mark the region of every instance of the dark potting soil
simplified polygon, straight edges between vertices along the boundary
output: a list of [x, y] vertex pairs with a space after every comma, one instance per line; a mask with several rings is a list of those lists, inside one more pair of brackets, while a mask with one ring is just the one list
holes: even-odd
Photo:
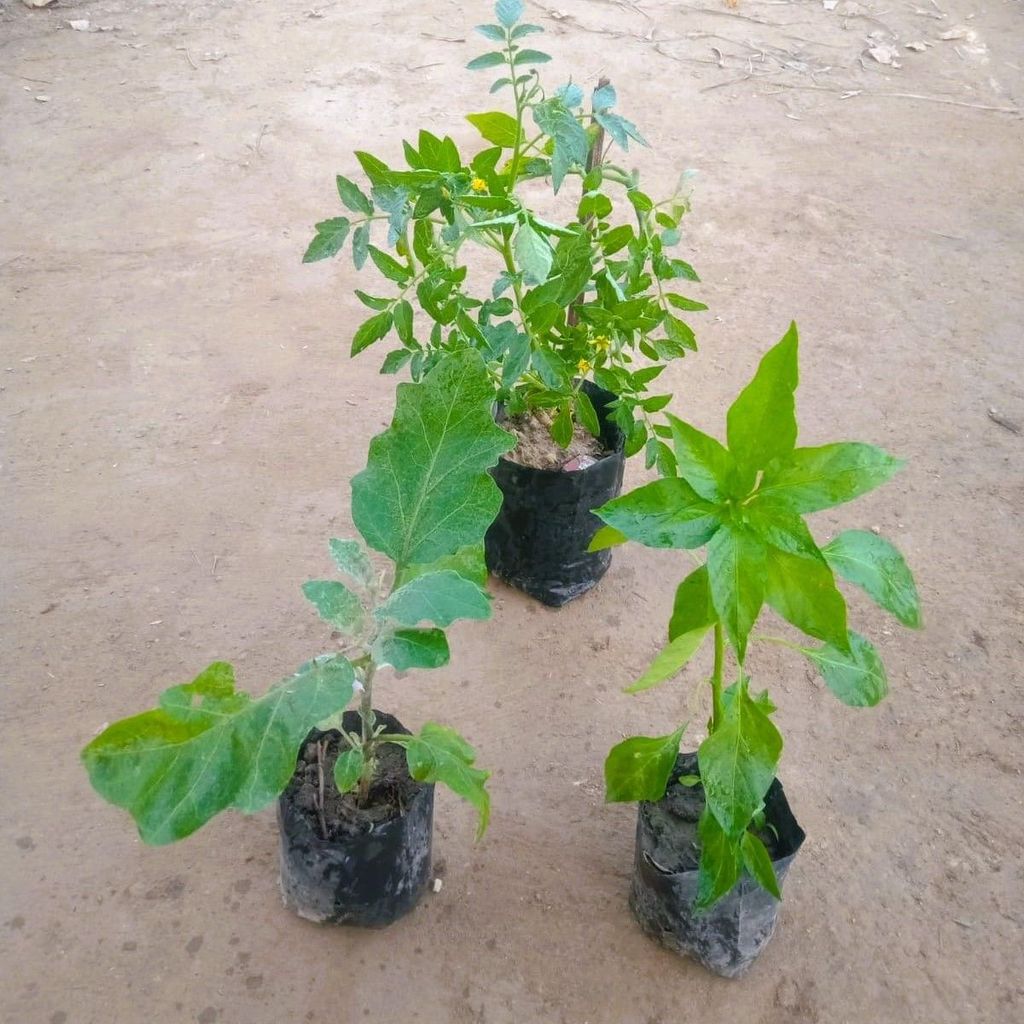
[[505, 457], [517, 464], [534, 468], [556, 470], [582, 457], [597, 461], [609, 453], [600, 439], [593, 437], [578, 421], [574, 422], [573, 436], [568, 447], [563, 449], [551, 436], [550, 429], [554, 411], [543, 409], [510, 418], [504, 425], [516, 435], [519, 444]]
[[[698, 837], [698, 823], [705, 806], [705, 797], [702, 785], [685, 786], [677, 781], [680, 775], [696, 774], [696, 755], [681, 755], [673, 772], [665, 796], [656, 803], [644, 805], [644, 812], [655, 838], [651, 856], [661, 870], [670, 874], [696, 870], [699, 864], [700, 848]], [[772, 829], [765, 828], [756, 832], [774, 861], [779, 855], [780, 844]]]
[[[344, 794], [339, 793], [333, 778], [334, 765], [340, 752], [349, 748], [338, 730], [331, 730], [323, 734], [321, 742], [325, 747], [323, 762], [324, 794], [323, 807], [328, 841], [342, 841], [368, 831], [374, 826], [400, 816], [423, 786], [409, 775], [404, 748], [392, 743], [377, 746], [376, 769], [365, 806], [360, 806], [354, 791]], [[319, 773], [316, 743], [311, 741], [305, 744], [300, 754], [294, 775], [285, 792], [307, 818], [316, 835], [323, 836], [317, 805], [319, 798]]]

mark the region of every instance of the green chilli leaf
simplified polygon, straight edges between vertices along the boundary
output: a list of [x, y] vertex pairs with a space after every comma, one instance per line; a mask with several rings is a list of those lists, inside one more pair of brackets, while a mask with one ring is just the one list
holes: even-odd
[[593, 536], [587, 549], [590, 552], [595, 552], [616, 546], [626, 542], [628, 539], [625, 534], [613, 527], [605, 525], [599, 528]]
[[371, 651], [374, 662], [378, 667], [389, 665], [399, 672], [417, 668], [431, 669], [445, 666], [450, 659], [450, 652], [446, 637], [441, 629], [398, 629], [392, 634], [385, 634], [376, 640]]
[[757, 493], [757, 501], [782, 507], [797, 513], [809, 513], [842, 504], [868, 492], [888, 480], [903, 466], [903, 462], [875, 446], [856, 442], [840, 442], [819, 447], [799, 448], [766, 470]]
[[809, 636], [826, 641], [840, 648], [846, 648], [847, 626], [846, 603], [836, 586], [832, 571], [822, 557], [808, 557], [791, 553], [769, 546], [766, 553], [764, 593], [765, 599], [783, 618]]
[[375, 616], [382, 621], [390, 619], [402, 626], [414, 626], [423, 621], [429, 621], [444, 628], [457, 619], [488, 619], [491, 614], [490, 596], [479, 586], [452, 569], [421, 574], [394, 590], [384, 603], [375, 610]]
[[373, 214], [374, 208], [370, 200], [354, 182], [341, 175], [337, 175], [336, 180], [338, 192], [342, 202], [351, 211], [364, 214], [368, 216]]
[[716, 503], [724, 500], [732, 493], [735, 464], [731, 453], [715, 439], [668, 412], [666, 418], [669, 424], [678, 473], [700, 497]]
[[781, 892], [772, 861], [767, 849], [761, 839], [754, 833], [747, 831], [743, 836], [740, 845], [744, 867], [759, 885], [771, 894], [777, 900], [781, 900]]
[[696, 630], [709, 627], [719, 620], [711, 596], [707, 564], [698, 568], [683, 580], [677, 589], [674, 601], [673, 610], [669, 625], [669, 639], [672, 640]]
[[919, 597], [912, 573], [898, 550], [889, 541], [868, 531], [850, 530], [839, 534], [821, 552], [831, 568], [844, 579], [864, 590], [873, 601], [908, 627], [917, 628], [921, 626]]
[[314, 724], [342, 710], [351, 699], [355, 672], [347, 660], [339, 656], [323, 656], [307, 663], [259, 699], [235, 690], [233, 667], [220, 661], [211, 665], [190, 683], [170, 688], [161, 695], [159, 707], [112, 724], [86, 746], [81, 755], [92, 785], [106, 801], [128, 810], [137, 823], [142, 840], [150, 844], [166, 844], [190, 835], [219, 812], [230, 807], [249, 814], [262, 809], [281, 793], [294, 773], [298, 749]]
[[700, 648], [711, 626], [706, 625], [676, 637], [660, 652], [646, 671], [631, 685], [623, 691], [627, 693], [638, 693], [651, 688], [675, 676]]
[[698, 838], [700, 845], [700, 858], [698, 872], [698, 897], [694, 907], [699, 911], [707, 910], [732, 889], [740, 879], [741, 863], [739, 844], [728, 836], [711, 812], [705, 808], [698, 825]]
[[495, 425], [492, 411], [494, 392], [483, 359], [476, 351], [467, 350], [446, 356], [418, 383], [398, 384], [395, 415], [388, 430], [371, 440], [367, 467], [352, 480], [352, 516], [358, 529], [370, 547], [391, 557], [399, 572], [410, 564], [429, 564], [466, 546], [479, 543], [501, 505], [501, 493], [487, 471], [501, 455], [514, 447], [515, 438]]
[[658, 801], [665, 793], [670, 775], [675, 765], [681, 739], [686, 728], [685, 724], [670, 735], [658, 737], [631, 737], [616, 745], [609, 753], [604, 766], [606, 792], [606, 802]]
[[470, 744], [453, 729], [428, 721], [417, 736], [386, 735], [386, 741], [397, 743], [405, 747], [410, 774], [418, 781], [429, 783], [442, 783], [471, 804], [478, 812], [477, 840], [481, 839], [488, 827], [490, 816], [490, 799], [485, 785], [491, 773], [474, 767], [476, 752]]
[[364, 618], [363, 608], [359, 598], [342, 583], [335, 581], [316, 580], [304, 583], [302, 589], [305, 596], [316, 608], [321, 618], [336, 628], [350, 634], [354, 633], [362, 626]]
[[757, 470], [767, 467], [771, 460], [785, 456], [793, 450], [797, 435], [794, 394], [798, 383], [798, 335], [796, 325], [792, 323], [786, 334], [762, 359], [754, 377], [733, 403], [727, 414], [727, 433], [729, 450], [746, 478], [751, 484]]
[[338, 756], [335, 762], [333, 772], [334, 781], [339, 793], [345, 794], [351, 791], [357, 784], [363, 771], [365, 762], [363, 750], [360, 746], [343, 750]]
[[815, 664], [829, 688], [840, 701], [852, 707], [871, 707], [876, 705], [888, 694], [888, 684], [884, 666], [875, 648], [866, 638], [851, 630], [848, 634], [848, 650], [843, 650], [829, 643], [818, 649], [800, 648], [801, 652]]
[[710, 540], [708, 547], [708, 568], [711, 597], [717, 616], [722, 623], [741, 663], [745, 658], [747, 639], [764, 601], [765, 546], [756, 536], [746, 529], [729, 524], [721, 527]]
[[722, 720], [700, 746], [698, 753], [699, 772], [703, 783], [707, 806], [727, 835], [738, 841], [759, 808], [775, 776], [783, 745], [781, 736], [764, 709], [750, 698], [745, 680], [731, 686], [733, 699], [724, 703], [724, 712]]
[[345, 217], [337, 217], [317, 223], [315, 227], [316, 233], [309, 245], [303, 257], [302, 263], [309, 263], [319, 261], [336, 255], [343, 246], [348, 234], [351, 222]]
[[595, 515], [630, 539], [654, 548], [697, 548], [708, 542], [720, 525], [715, 506], [699, 496], [685, 480], [678, 478], [669, 478], [646, 484], [606, 504], [595, 511]]

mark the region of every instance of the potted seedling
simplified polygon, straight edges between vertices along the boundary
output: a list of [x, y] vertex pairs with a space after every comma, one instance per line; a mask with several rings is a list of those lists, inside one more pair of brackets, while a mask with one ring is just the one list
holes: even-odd
[[[424, 130], [403, 144], [405, 167], [397, 170], [368, 152], [356, 152], [366, 183], [338, 175], [336, 188], [348, 213], [321, 221], [303, 259], [314, 262], [340, 253], [348, 241], [356, 269], [372, 263], [389, 286], [355, 293], [372, 312], [352, 338], [352, 356], [389, 337], [399, 344], [385, 355], [381, 373], [394, 373], [407, 366], [415, 380], [446, 352], [470, 348], [482, 354], [488, 366], [500, 415], [517, 437], [517, 449], [495, 471], [506, 502], [486, 542], [488, 563], [496, 574], [548, 604], [559, 605], [592, 588], [609, 566], [610, 551], [587, 552], [587, 544], [599, 524], [589, 510], [620, 493], [624, 456], [645, 450], [649, 467], [668, 451], [651, 430], [650, 417], [671, 400], [650, 390], [668, 363], [695, 349], [694, 334], [681, 315], [707, 307], [678, 292], [674, 282], [698, 280], [692, 266], [670, 253], [680, 239], [680, 220], [689, 207], [683, 179], [672, 196], [657, 204], [640, 187], [639, 176], [610, 160], [610, 149], [646, 143], [635, 125], [616, 111], [616, 89], [603, 79], [586, 102], [583, 89], [571, 81], [553, 90], [543, 84], [537, 68], [551, 58], [531, 45], [542, 28], [522, 21], [521, 0], [498, 0], [495, 23], [477, 27], [493, 48], [470, 61], [468, 68], [496, 75], [490, 91], [506, 99], [506, 109], [467, 114], [485, 144], [472, 154], [461, 153], [453, 138]], [[492, 284], [480, 290], [487, 270]]]
[[732, 977], [747, 968], [773, 934], [783, 879], [804, 837], [776, 776], [784, 742], [772, 718], [775, 708], [766, 690], [756, 693], [746, 668], [749, 641], [765, 605], [816, 643], [759, 636], [799, 652], [819, 670], [828, 689], [847, 706], [874, 707], [888, 691], [881, 659], [870, 641], [847, 627], [847, 605], [836, 584], [836, 575], [857, 586], [906, 626], [920, 626], [918, 597], [910, 571], [894, 546], [873, 532], [845, 530], [820, 549], [804, 521], [804, 515], [847, 502], [888, 480], [902, 464], [875, 446], [850, 442], [796, 448], [797, 331], [795, 325], [763, 358], [756, 374], [727, 412], [727, 446], [674, 416], [661, 431], [673, 444], [674, 465], [655, 480], [595, 510], [606, 524], [594, 539], [595, 547], [631, 539], [653, 548], [706, 549], [706, 560], [679, 583], [668, 631], [669, 643], [627, 692], [642, 692], [675, 676], [711, 636], [713, 655], [707, 735], [695, 753], [679, 753], [686, 722], [665, 736], [628, 738], [613, 748], [605, 764], [606, 800], [640, 802], [630, 906], [643, 928], [670, 948], [692, 956], [717, 973]]
[[[434, 782], [443, 782], [477, 808], [481, 835], [489, 817], [488, 773], [474, 766], [475, 750], [451, 728], [429, 721], [413, 736], [397, 719], [374, 709], [375, 674], [386, 666], [398, 671], [444, 666], [450, 655], [443, 628], [458, 618], [485, 619], [491, 614], [482, 550], [483, 534], [500, 506], [500, 493], [488, 471], [515, 440], [495, 424], [492, 414], [493, 393], [482, 358], [470, 350], [443, 358], [420, 382], [399, 385], [393, 424], [371, 442], [367, 467], [352, 480], [352, 518], [363, 540], [331, 540], [330, 551], [344, 580], [313, 580], [302, 588], [323, 619], [346, 637], [342, 651], [316, 657], [257, 699], [235, 689], [232, 666], [217, 661], [191, 682], [163, 692], [157, 708], [110, 725], [85, 748], [82, 756], [93, 786], [106, 800], [131, 812], [146, 843], [161, 844], [185, 838], [225, 808], [252, 814], [277, 799], [281, 839], [281, 885], [286, 904], [311, 920], [377, 926], [387, 924], [414, 907], [430, 878]], [[344, 711], [355, 693], [358, 708]]]

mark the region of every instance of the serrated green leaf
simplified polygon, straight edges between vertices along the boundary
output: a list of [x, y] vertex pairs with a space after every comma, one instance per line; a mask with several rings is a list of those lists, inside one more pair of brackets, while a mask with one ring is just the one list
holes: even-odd
[[473, 767], [477, 753], [467, 741], [451, 728], [428, 721], [418, 735], [401, 737], [388, 733], [387, 740], [405, 746], [410, 775], [418, 781], [429, 783], [442, 783], [471, 804], [478, 812], [477, 840], [481, 839], [490, 823], [490, 798], [485, 786], [490, 772]]
[[608, 755], [604, 767], [606, 802], [658, 801], [663, 797], [678, 754], [680, 742], [686, 726], [684, 725], [671, 734], [659, 737], [638, 736], [629, 738], [614, 746]]
[[392, 311], [394, 326], [399, 338], [405, 345], [413, 342], [413, 310], [411, 305], [407, 300], [403, 299], [397, 302]]
[[719, 621], [711, 597], [707, 566], [704, 565], [695, 570], [680, 583], [675, 595], [673, 610], [669, 625], [669, 639], [673, 640], [692, 631], [710, 626]]
[[398, 385], [396, 409], [390, 428], [371, 441], [367, 468], [352, 480], [352, 516], [357, 527], [369, 546], [390, 556], [399, 570], [410, 564], [432, 562], [467, 545], [479, 543], [501, 505], [501, 493], [486, 470], [515, 445], [515, 438], [495, 425], [492, 409], [495, 394], [482, 358], [477, 352], [468, 350], [445, 356], [420, 383]]
[[353, 233], [352, 248], [352, 254], [354, 266], [357, 270], [361, 270], [365, 263], [368, 256], [368, 250], [370, 234], [370, 229], [369, 224], [365, 223], [356, 228]]
[[348, 234], [351, 222], [345, 217], [337, 217], [317, 223], [315, 227], [316, 233], [309, 245], [303, 257], [303, 263], [311, 263], [331, 257], [337, 254], [343, 246]]
[[370, 200], [362, 191], [356, 183], [341, 175], [337, 175], [336, 180], [338, 192], [342, 202], [351, 211], [368, 215], [372, 215], [374, 211], [373, 205]]
[[457, 619], [488, 619], [491, 613], [490, 596], [481, 587], [452, 570], [444, 570], [420, 575], [394, 590], [384, 603], [375, 610], [376, 617], [382, 621], [390, 619], [403, 626], [415, 626], [424, 620], [445, 628]]
[[844, 579], [864, 590], [873, 601], [908, 627], [917, 628], [921, 625], [919, 598], [913, 576], [901, 554], [889, 541], [868, 531], [848, 530], [838, 535], [821, 551], [830, 567]]
[[884, 666], [875, 648], [866, 638], [851, 630], [848, 634], [849, 650], [844, 651], [830, 644], [817, 649], [801, 648], [801, 652], [816, 665], [829, 688], [840, 701], [852, 707], [871, 707], [876, 705], [888, 694], [888, 684]]
[[384, 337], [390, 331], [393, 320], [391, 312], [384, 311], [368, 319], [358, 328], [353, 337], [351, 348], [351, 355], [355, 356], [378, 340]]
[[402, 264], [376, 246], [368, 245], [369, 256], [382, 274], [390, 280], [404, 286], [408, 281], [411, 275], [408, 267]]
[[628, 150], [629, 138], [644, 146], [650, 145], [632, 122], [622, 116], [606, 111], [594, 111], [594, 120], [602, 127], [621, 149]]
[[556, 194], [569, 169], [573, 166], [583, 166], [586, 162], [589, 150], [589, 141], [586, 131], [560, 99], [552, 98], [533, 106], [533, 117], [538, 128], [553, 140], [551, 167], [552, 183]]
[[798, 336], [795, 323], [791, 325], [786, 334], [762, 359], [753, 378], [733, 403], [727, 414], [728, 447], [745, 478], [752, 483], [757, 470], [766, 468], [773, 459], [785, 457], [793, 450], [797, 435], [794, 395], [798, 382]]
[[738, 841], [763, 802], [765, 795], [775, 776], [782, 749], [782, 737], [763, 709], [750, 698], [745, 680], [729, 688], [733, 693], [733, 699], [725, 703], [723, 718], [698, 749], [699, 771], [703, 784], [707, 806], [727, 835]]
[[739, 844], [728, 836], [710, 811], [705, 809], [698, 824], [698, 839], [700, 847], [700, 858], [698, 870], [698, 897], [694, 907], [699, 911], [707, 910], [732, 889], [740, 879], [741, 861]]
[[365, 760], [363, 751], [361, 747], [353, 747], [342, 751], [338, 756], [335, 762], [333, 772], [334, 781], [339, 793], [345, 794], [351, 791], [357, 784], [364, 768]]
[[374, 296], [358, 288], [353, 292], [364, 306], [379, 311], [383, 311], [389, 309], [393, 300], [383, 297]]
[[523, 274], [526, 283], [536, 285], [543, 284], [548, 278], [554, 258], [553, 251], [543, 235], [536, 231], [528, 221], [519, 226], [513, 240], [513, 252], [516, 264]]
[[717, 440], [671, 414], [665, 414], [670, 427], [678, 474], [703, 498], [718, 503], [729, 497], [733, 489], [735, 466], [731, 454]]
[[624, 534], [630, 539], [654, 548], [679, 548], [690, 549], [702, 546], [712, 538], [719, 525], [715, 506], [700, 497], [686, 481], [678, 478], [669, 478], [646, 484], [594, 511], [598, 517]]
[[336, 581], [317, 580], [304, 583], [302, 587], [303, 594], [316, 608], [321, 618], [336, 628], [350, 634], [354, 633], [361, 627], [364, 617], [363, 607], [358, 597], [343, 584]]
[[294, 773], [297, 754], [305, 736], [316, 723], [343, 709], [351, 698], [355, 673], [348, 661], [338, 655], [313, 659], [258, 700], [234, 689], [234, 670], [225, 663], [213, 663], [190, 684], [174, 687], [161, 694], [160, 707], [110, 725], [83, 750], [82, 758], [94, 788], [104, 799], [130, 812], [145, 843], [165, 844], [188, 836], [225, 808], [233, 808], [249, 814], [262, 809], [279, 795]]
[[846, 647], [846, 603], [836, 587], [832, 571], [821, 557], [808, 557], [791, 553], [769, 546], [766, 553], [764, 595], [767, 602], [786, 620], [809, 636], [831, 643], [840, 648]]
[[724, 524], [711, 539], [708, 545], [708, 572], [712, 602], [741, 663], [745, 658], [747, 639], [762, 606], [764, 597], [765, 549], [763, 542], [747, 529], [730, 524]]
[[446, 665], [451, 657], [446, 636], [441, 629], [409, 629], [396, 629], [393, 634], [386, 634], [378, 638], [372, 649], [373, 660], [377, 666], [390, 665], [398, 672], [416, 668], [432, 669]]
[[573, 433], [573, 421], [571, 412], [567, 404], [563, 404], [551, 423], [550, 432], [552, 438], [561, 448], [567, 448], [572, 441]]
[[398, 373], [413, 358], [414, 353], [411, 349], [401, 348], [388, 353], [385, 358], [378, 373], [384, 375], [392, 375]]
[[680, 635], [670, 641], [657, 656], [649, 667], [633, 684], [626, 688], [624, 692], [634, 694], [651, 688], [675, 676], [699, 649], [710, 627], [706, 625]]
[[466, 115], [467, 120], [474, 125], [485, 140], [505, 149], [510, 149], [516, 146], [521, 136], [516, 119], [503, 112], [490, 112]]
[[902, 467], [903, 463], [875, 446], [854, 442], [841, 442], [818, 447], [795, 449], [784, 459], [766, 470], [757, 493], [757, 501], [780, 506], [798, 513], [809, 513], [847, 502], [873, 489], [888, 480]]
[[340, 571], [362, 586], [367, 586], [374, 581], [375, 575], [372, 564], [362, 544], [355, 540], [334, 538], [329, 541], [329, 547], [332, 558]]
[[506, 59], [504, 53], [493, 51], [481, 55], [468, 62], [466, 66], [467, 70], [480, 70], [494, 67], [506, 64]]
[[579, 421], [592, 436], [598, 439], [601, 435], [601, 424], [595, 408], [588, 394], [582, 390], [576, 393], [575, 402], [576, 415]]
[[757, 835], [747, 830], [743, 836], [740, 844], [744, 867], [760, 886], [777, 899], [781, 899], [781, 892], [771, 859], [766, 847]]
[[666, 293], [665, 298], [669, 303], [680, 310], [689, 311], [703, 311], [708, 309], [707, 305], [701, 302], [687, 298], [681, 295], [673, 293]]

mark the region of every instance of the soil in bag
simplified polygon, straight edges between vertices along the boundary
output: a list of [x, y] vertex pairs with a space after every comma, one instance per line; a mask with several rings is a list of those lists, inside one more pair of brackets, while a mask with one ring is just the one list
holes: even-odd
[[[729, 977], [738, 976], [752, 964], [775, 932], [779, 903], [745, 873], [734, 889], [706, 912], [695, 911], [700, 851], [696, 828], [705, 803], [701, 786], [686, 787], [672, 780], [662, 801], [641, 803], [638, 812], [635, 860], [630, 906], [637, 920], [646, 932], [676, 952], [693, 957], [714, 973]], [[805, 836], [790, 809], [782, 787], [776, 778], [765, 797], [765, 827], [757, 833], [771, 856], [780, 887]], [[697, 773], [697, 754], [680, 754], [671, 778]]]
[[[603, 576], [611, 564], [612, 551], [588, 552], [587, 547], [601, 523], [590, 511], [620, 494], [624, 467], [624, 434], [610, 418], [608, 407], [616, 396], [587, 382], [582, 386], [594, 404], [602, 429], [599, 440], [579, 432], [565, 451], [541, 436], [545, 424], [521, 427], [520, 443], [510, 457], [501, 459], [491, 473], [503, 493], [503, 504], [485, 539], [487, 566], [499, 578], [548, 605], [558, 607], [588, 592]], [[542, 468], [517, 461], [552, 462], [557, 468]], [[499, 409], [499, 422], [510, 425]]]
[[[311, 731], [300, 752], [295, 774], [278, 802], [278, 815], [281, 837], [281, 885], [285, 903], [299, 915], [315, 921], [379, 927], [389, 924], [413, 908], [430, 882], [432, 844], [433, 786], [416, 782], [408, 773], [404, 749], [391, 743], [378, 746], [377, 767], [367, 802], [361, 806], [354, 793], [340, 794], [333, 782], [334, 762], [348, 746], [339, 730]], [[377, 720], [389, 732], [409, 732], [392, 716], [376, 711]], [[357, 712], [351, 711], [344, 714], [345, 731], [358, 732], [361, 726]]]

